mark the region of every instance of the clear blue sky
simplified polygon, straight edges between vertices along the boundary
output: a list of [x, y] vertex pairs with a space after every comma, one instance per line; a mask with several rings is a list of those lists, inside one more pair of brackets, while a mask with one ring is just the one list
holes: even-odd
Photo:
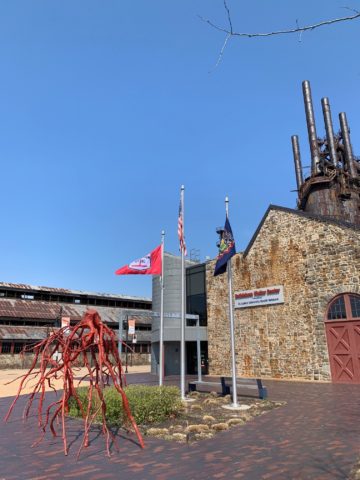
[[[0, 281], [138, 295], [151, 295], [151, 277], [116, 277], [115, 269], [147, 253], [159, 243], [161, 229], [166, 229], [166, 251], [178, 253], [177, 224], [180, 185], [184, 183], [186, 190], [185, 226], [188, 249], [200, 249], [201, 259], [217, 255], [215, 228], [224, 223], [224, 196], [230, 196], [230, 216], [238, 251], [245, 248], [269, 203], [294, 207], [296, 198], [290, 135], [300, 134], [303, 163], [309, 165], [309, 154], [300, 81], [307, 79], [311, 81], [319, 135], [324, 134], [320, 103], [321, 96], [329, 96], [336, 130], [338, 112], [346, 110], [351, 128], [354, 151], [360, 156], [360, 64], [359, 60], [360, 20], [319, 29], [303, 35], [301, 41], [297, 35], [257, 39], [237, 39], [229, 43], [220, 66], [212, 74], [224, 36], [199, 20], [199, 14], [225, 26], [226, 20], [222, 0], [12, 0], [0, 4], [0, 136], [2, 225], [0, 240]], [[294, 26], [297, 18], [301, 25], [352, 13], [343, 9], [344, 0], [229, 1], [235, 29], [245, 31], [265, 31]], [[353, 0], [349, 7], [360, 8], [359, 1]]]

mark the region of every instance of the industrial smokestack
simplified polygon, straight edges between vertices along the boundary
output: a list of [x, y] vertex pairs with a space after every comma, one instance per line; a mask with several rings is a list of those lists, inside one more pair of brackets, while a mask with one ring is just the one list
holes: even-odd
[[353, 158], [352, 148], [350, 138], [348, 125], [347, 120], [346, 113], [342, 112], [339, 115], [340, 125], [342, 136], [345, 152], [345, 158], [346, 162], [347, 170], [352, 178], [356, 178], [357, 174]]
[[308, 132], [310, 146], [311, 158], [311, 174], [315, 175], [319, 172], [320, 158], [320, 154], [317, 139], [315, 120], [312, 101], [310, 85], [310, 81], [303, 81], [302, 83], [304, 102], [306, 117]]
[[330, 105], [328, 97], [321, 98], [321, 100], [324, 119], [329, 153], [331, 161], [335, 168], [337, 164], [337, 156], [336, 152], [334, 134], [332, 121]]
[[303, 179], [302, 168], [300, 152], [299, 143], [299, 139], [297, 135], [294, 135], [291, 137], [293, 153], [295, 168], [297, 186], [297, 190], [299, 191], [303, 183]]

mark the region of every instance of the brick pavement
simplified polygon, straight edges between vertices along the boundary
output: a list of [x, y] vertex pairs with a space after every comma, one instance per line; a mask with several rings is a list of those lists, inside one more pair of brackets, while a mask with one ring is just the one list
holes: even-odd
[[[324, 480], [347, 479], [360, 451], [360, 386], [266, 381], [270, 400], [287, 400], [287, 405], [255, 419], [246, 424], [218, 434], [215, 438], [188, 445], [184, 445], [153, 438], [146, 438], [146, 447], [143, 451], [132, 441], [135, 437], [119, 439], [120, 453], [115, 451], [109, 460], [105, 455], [103, 438], [93, 433], [93, 440], [89, 448], [83, 452], [78, 462], [75, 458], [80, 443], [79, 436], [81, 429], [77, 420], [68, 421], [69, 437], [73, 443], [68, 458], [63, 455], [61, 438], [46, 437], [39, 446], [31, 448], [34, 432], [37, 438], [38, 433], [34, 416], [24, 425], [20, 419], [21, 409], [20, 404], [8, 424], [1, 424], [0, 447], [1, 468], [0, 479], [13, 480], [21, 479], [33, 480], [84, 479], [90, 480], [121, 479], [148, 479], [165, 480], [196, 479], [295, 480]], [[129, 382], [154, 382], [154, 377], [148, 374], [127, 375]], [[11, 398], [0, 399], [0, 417], [4, 415]]]

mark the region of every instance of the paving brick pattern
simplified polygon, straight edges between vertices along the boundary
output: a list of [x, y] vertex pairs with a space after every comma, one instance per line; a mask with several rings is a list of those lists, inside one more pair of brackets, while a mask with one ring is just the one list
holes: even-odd
[[[35, 415], [24, 424], [21, 419], [22, 408], [19, 404], [8, 424], [1, 423], [0, 448], [1, 467], [0, 480], [48, 480], [71, 479], [103, 480], [108, 479], [153, 479], [162, 480], [195, 479], [296, 480], [319, 480], [348, 479], [352, 467], [360, 453], [360, 385], [341, 385], [266, 381], [270, 400], [286, 400], [287, 405], [256, 418], [246, 424], [218, 434], [215, 438], [188, 445], [184, 445], [147, 437], [145, 450], [141, 450], [135, 442], [135, 437], [119, 437], [120, 452], [114, 450], [111, 459], [106, 458], [103, 439], [95, 430], [92, 435], [93, 440], [89, 448], [83, 451], [78, 462], [75, 457], [80, 444], [81, 426], [74, 420], [68, 422], [69, 439], [72, 443], [68, 457], [63, 454], [61, 438], [53, 439], [49, 434], [38, 447], [31, 448], [31, 444], [38, 435]], [[148, 374], [127, 375], [130, 382], [151, 383], [155, 378]], [[0, 416], [4, 416], [11, 399], [6, 397], [0, 401]]]

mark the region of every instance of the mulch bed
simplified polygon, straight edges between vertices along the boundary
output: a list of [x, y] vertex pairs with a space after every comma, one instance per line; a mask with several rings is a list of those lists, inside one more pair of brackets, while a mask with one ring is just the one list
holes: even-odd
[[260, 415], [266, 414], [275, 408], [278, 408], [286, 403], [242, 397], [238, 398], [238, 405], [250, 407], [245, 410], [234, 410], [222, 408], [226, 405], [231, 404], [232, 398], [228, 395], [224, 397], [214, 392], [206, 393], [192, 392], [189, 396], [193, 401], [184, 403], [181, 413], [177, 416], [155, 425], [148, 426], [144, 425], [140, 426], [142, 431], [145, 436], [154, 436], [169, 440], [185, 443], [194, 442], [214, 437], [217, 433], [232, 428], [241, 428], [242, 425]]

